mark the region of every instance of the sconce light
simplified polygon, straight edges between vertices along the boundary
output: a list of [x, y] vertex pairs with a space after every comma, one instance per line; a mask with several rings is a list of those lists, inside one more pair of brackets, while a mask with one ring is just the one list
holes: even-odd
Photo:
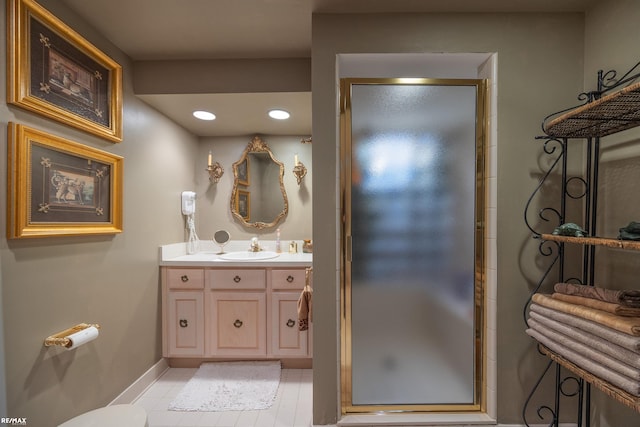
[[303, 163], [302, 163], [298, 160], [298, 156], [299, 155], [295, 154], [295, 165], [293, 169], [293, 173], [296, 177], [298, 185], [300, 185], [302, 180], [306, 175], [307, 174], [307, 170]]
[[209, 151], [208, 158], [208, 162], [206, 171], [208, 172], [210, 182], [214, 183], [218, 183], [220, 179], [224, 173], [224, 169], [219, 162], [213, 162], [212, 153], [213, 152]]

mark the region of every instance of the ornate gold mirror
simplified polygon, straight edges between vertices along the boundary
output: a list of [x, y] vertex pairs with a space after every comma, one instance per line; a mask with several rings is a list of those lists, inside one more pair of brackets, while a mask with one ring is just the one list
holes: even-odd
[[255, 136], [248, 145], [239, 160], [233, 164], [234, 182], [230, 203], [232, 215], [244, 225], [260, 229], [273, 227], [288, 214], [288, 201], [283, 181], [284, 171], [284, 164], [276, 159], [266, 143], [260, 137]]

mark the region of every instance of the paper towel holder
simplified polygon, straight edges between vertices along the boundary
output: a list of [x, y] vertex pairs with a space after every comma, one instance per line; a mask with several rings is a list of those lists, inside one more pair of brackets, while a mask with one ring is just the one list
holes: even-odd
[[56, 346], [69, 347], [72, 343], [68, 337], [73, 334], [81, 331], [88, 328], [93, 327], [100, 329], [100, 324], [93, 324], [81, 323], [77, 325], [55, 334], [48, 337], [44, 340], [44, 347]]

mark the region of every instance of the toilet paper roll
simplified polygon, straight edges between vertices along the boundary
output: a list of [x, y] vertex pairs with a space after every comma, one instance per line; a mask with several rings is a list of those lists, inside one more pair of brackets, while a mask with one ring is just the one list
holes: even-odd
[[87, 343], [97, 338], [99, 334], [98, 329], [94, 326], [92, 326], [72, 334], [67, 337], [70, 341], [68, 345], [66, 346], [67, 350], [70, 350]]

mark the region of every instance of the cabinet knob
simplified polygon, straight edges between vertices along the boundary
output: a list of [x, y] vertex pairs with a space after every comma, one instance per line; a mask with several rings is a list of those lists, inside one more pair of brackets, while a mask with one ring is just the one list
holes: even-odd
[[288, 319], [287, 323], [286, 321], [286, 326], [290, 327], [291, 328], [295, 326], [296, 322], [292, 319]]
[[235, 283], [239, 283], [241, 281], [241, 277], [237, 275], [233, 278], [233, 280]]
[[188, 276], [186, 275], [182, 275], [181, 277], [181, 281], [184, 282], [188, 282], [189, 280]]
[[243, 322], [241, 320], [237, 319], [236, 319], [234, 323], [233, 322], [234, 327], [239, 328], [243, 325]]
[[180, 327], [183, 328], [188, 327], [188, 320], [186, 319], [180, 319], [179, 322]]
[[288, 275], [288, 277], [286, 279], [287, 282], [292, 283], [294, 281], [294, 277], [290, 275]]

